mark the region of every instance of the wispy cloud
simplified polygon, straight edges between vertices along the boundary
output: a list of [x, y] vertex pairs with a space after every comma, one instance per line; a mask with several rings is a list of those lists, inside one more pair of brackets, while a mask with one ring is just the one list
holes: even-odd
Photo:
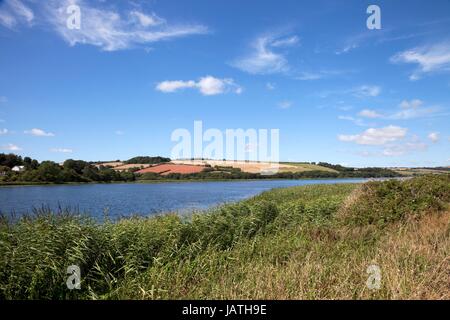
[[292, 101], [286, 100], [282, 101], [281, 100], [278, 104], [278, 107], [282, 109], [287, 109], [291, 108], [293, 104]]
[[34, 135], [32, 136], [46, 137], [50, 137], [54, 136], [54, 134], [50, 132], [47, 132], [41, 129], [36, 128], [32, 128], [34, 129], [24, 131], [25, 134]]
[[0, 96], [0, 103], [6, 103], [7, 101], [7, 97], [3, 96]]
[[386, 28], [381, 30], [367, 30], [358, 34], [356, 34], [346, 38], [342, 43], [344, 43], [338, 48], [340, 49], [335, 50], [335, 54], [338, 55], [346, 54], [360, 47], [364, 46], [365, 43], [370, 43], [369, 39], [370, 40], [374, 40], [372, 39], [376, 38], [389, 31]]
[[[411, 100], [403, 100], [399, 105], [399, 111], [389, 112], [385, 112], [369, 109], [363, 109], [356, 115], [363, 118], [389, 120], [406, 120], [413, 119], [431, 117], [431, 116], [448, 115], [439, 113], [440, 108], [435, 106], [433, 107], [423, 107], [424, 102], [419, 99], [415, 99]], [[349, 117], [356, 123], [361, 120], [357, 118]]]
[[[206, 26], [199, 24], [171, 23], [151, 12], [146, 12], [135, 6], [130, 10], [116, 10], [100, 2], [95, 3], [84, 0], [46, 0], [36, 12], [40, 14], [39, 19], [42, 25], [48, 25], [68, 43], [72, 46], [79, 44], [86, 44], [96, 46], [105, 51], [112, 51], [121, 50], [165, 40], [197, 34], [204, 34], [209, 32]], [[12, 29], [17, 25], [26, 23], [30, 26], [35, 17], [34, 12], [20, 0], [4, 0], [4, 4], [0, 9], [0, 24]], [[81, 13], [81, 25], [79, 29], [69, 29], [67, 25], [68, 18], [67, 9], [71, 5], [79, 5]]]
[[305, 81], [310, 80], [318, 80], [343, 75], [349, 73], [353, 71], [341, 70], [332, 70], [320, 69], [322, 70], [312, 71], [303, 71], [294, 76], [294, 79], [299, 80]]
[[[48, 6], [48, 19], [58, 34], [71, 45], [82, 44], [88, 44], [97, 46], [106, 51], [113, 51], [130, 48], [137, 45], [141, 45], [179, 37], [197, 34], [204, 34], [208, 32], [208, 28], [199, 24], [169, 24], [165, 19], [161, 18], [154, 13], [146, 13], [138, 10], [134, 10], [127, 12], [120, 12], [102, 8], [102, 9], [89, 5], [86, 1], [76, 0], [56, 1], [52, 0]], [[67, 28], [66, 23], [67, 15], [64, 13], [69, 3], [75, 3], [79, 5], [82, 11], [81, 29], [77, 30], [72, 30]]]
[[248, 54], [233, 61], [231, 65], [241, 70], [251, 74], [269, 74], [284, 73], [290, 70], [290, 67], [287, 59], [284, 53], [274, 50], [284, 47], [295, 45], [298, 43], [298, 37], [294, 36], [288, 37], [278, 37], [272, 34], [267, 34], [257, 37], [251, 44], [251, 52]]
[[23, 149], [18, 146], [14, 144], [10, 143], [9, 144], [1, 146], [0, 147], [1, 150], [10, 151], [19, 151]]
[[339, 115], [338, 118], [339, 120], [343, 120], [352, 122], [356, 125], [359, 126], [364, 126], [366, 127], [370, 125], [366, 123], [361, 119], [346, 115]]
[[438, 132], [433, 132], [429, 133], [427, 137], [434, 143], [438, 142], [440, 138], [440, 136]]
[[275, 84], [270, 82], [267, 82], [266, 85], [266, 89], [270, 90], [274, 90], [275, 88]]
[[284, 38], [280, 38], [276, 40], [273, 41], [271, 45], [274, 47], [285, 47], [294, 46], [298, 44], [300, 40], [299, 37], [294, 35], [294, 36]]
[[350, 92], [354, 95], [360, 97], [374, 97], [378, 96], [381, 92], [381, 87], [373, 85], [363, 85], [352, 89]]
[[397, 53], [390, 60], [394, 63], [404, 63], [417, 64], [417, 69], [409, 76], [410, 80], [417, 80], [426, 74], [431, 74], [439, 72], [450, 72], [450, 41], [446, 42], [443, 42], [429, 46], [423, 46]]
[[358, 113], [359, 116], [367, 118], [379, 118], [383, 116], [375, 110], [365, 109]]
[[439, 111], [439, 107], [423, 107], [423, 101], [418, 99], [414, 99], [409, 101], [404, 99], [399, 106], [401, 110], [390, 115], [387, 115], [386, 118], [396, 120], [405, 120], [424, 117], [430, 116], [434, 114]]
[[377, 97], [375, 96], [381, 95], [380, 94], [382, 90], [380, 86], [374, 85], [362, 85], [354, 87], [348, 89], [323, 91], [319, 93], [320, 98], [324, 98], [328, 97], [332, 95], [351, 95], [358, 98]]
[[12, 29], [21, 24], [31, 25], [35, 17], [33, 11], [20, 0], [4, 0], [0, 5], [0, 24], [8, 28]]
[[348, 44], [341, 48], [335, 51], [337, 52], [334, 52], [338, 55], [344, 54], [350, 52], [350, 51], [359, 47], [359, 44], [357, 43], [351, 43], [353, 44]]
[[383, 156], [392, 157], [401, 156], [407, 154], [411, 152], [420, 151], [424, 151], [428, 148], [427, 144], [426, 144], [422, 142], [416, 137], [408, 141], [407, 141], [403, 143], [392, 144], [388, 145], [382, 150], [381, 155]]
[[9, 129], [3, 128], [1, 129], [0, 130], [0, 135], [4, 135], [8, 134], [9, 131], [7, 130]]
[[201, 78], [197, 81], [191, 80], [185, 81], [181, 80], [165, 81], [161, 82], [156, 85], [156, 90], [166, 93], [170, 93], [178, 91], [184, 89], [198, 89], [200, 93], [207, 96], [221, 94], [231, 92], [238, 94], [242, 93], [243, 88], [236, 84], [233, 79], [229, 78], [224, 78], [222, 79], [211, 76], [206, 76]]
[[72, 149], [66, 148], [51, 148], [50, 151], [56, 153], [72, 153], [73, 151]]

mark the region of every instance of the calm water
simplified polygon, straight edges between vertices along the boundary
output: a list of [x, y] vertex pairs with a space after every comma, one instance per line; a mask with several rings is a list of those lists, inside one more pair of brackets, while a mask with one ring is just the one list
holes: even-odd
[[147, 215], [169, 211], [188, 212], [198, 209], [203, 209], [225, 203], [238, 201], [255, 195], [267, 190], [275, 188], [315, 184], [326, 184], [352, 182], [362, 182], [366, 179], [335, 179], [331, 180], [271, 180], [216, 182], [193, 182], [141, 184], [97, 184], [42, 186], [22, 186], [0, 187], [0, 212], [22, 214], [44, 206], [52, 208], [65, 207], [71, 207], [98, 217], [102, 217], [106, 209], [111, 217], [125, 216], [134, 214]]

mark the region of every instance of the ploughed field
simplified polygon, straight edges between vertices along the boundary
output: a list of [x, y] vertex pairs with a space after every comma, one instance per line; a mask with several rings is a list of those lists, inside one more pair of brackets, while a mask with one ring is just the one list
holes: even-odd
[[[68, 212], [42, 212], [16, 219], [5, 217], [0, 218], [0, 299], [7, 299], [216, 299], [450, 299], [450, 175], [428, 175], [402, 181], [394, 180], [361, 184], [317, 185], [275, 189], [238, 203], [225, 205], [188, 217], [170, 214], [149, 218], [138, 217], [100, 223], [87, 217], [76, 216]], [[81, 268], [81, 290], [69, 290], [66, 285], [67, 269], [72, 264]], [[379, 282], [374, 287], [371, 278], [373, 270], [378, 270], [377, 278]]]
[[166, 163], [168, 164], [160, 164], [139, 170], [136, 173], [142, 174], [147, 173], [155, 173], [163, 175], [167, 175], [172, 173], [187, 174], [198, 173], [202, 172], [205, 168], [205, 166], [199, 165], [179, 165], [171, 163]]

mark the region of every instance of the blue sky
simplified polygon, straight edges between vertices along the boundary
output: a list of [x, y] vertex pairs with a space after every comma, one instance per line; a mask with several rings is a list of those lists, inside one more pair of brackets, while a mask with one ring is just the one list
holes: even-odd
[[[193, 129], [194, 120], [201, 120], [205, 128], [280, 129], [280, 159], [286, 161], [324, 161], [353, 166], [431, 166], [450, 165], [450, 5], [448, 0], [426, 1], [209, 1], [205, 0], [187, 1], [72, 1], [0, 0], [0, 152], [11, 152], [39, 159], [61, 161], [68, 158], [91, 160], [125, 159], [138, 155], [170, 155], [174, 143], [170, 139], [172, 131], [179, 128]], [[381, 30], [368, 30], [366, 8], [373, 3], [381, 8]], [[72, 3], [81, 8], [81, 29], [68, 29], [66, 8]]]

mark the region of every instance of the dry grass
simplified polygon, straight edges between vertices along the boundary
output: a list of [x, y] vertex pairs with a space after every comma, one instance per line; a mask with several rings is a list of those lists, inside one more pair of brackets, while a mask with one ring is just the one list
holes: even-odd
[[113, 169], [119, 171], [125, 171], [131, 169], [140, 168], [138, 169], [142, 169], [152, 166], [149, 164], [125, 164], [114, 167]]
[[[12, 223], [0, 219], [0, 298], [119, 299], [450, 299], [450, 176], [427, 176], [404, 181], [372, 182], [359, 187], [350, 184], [307, 186], [273, 190], [242, 202], [217, 208], [185, 220], [175, 215], [147, 219], [137, 218], [102, 224], [76, 219], [69, 215], [55, 216], [49, 214]], [[80, 264], [84, 275], [83, 290], [69, 293], [65, 287], [66, 267], [71, 264]], [[366, 285], [369, 275], [366, 268], [375, 264], [381, 269], [381, 287], [372, 291]]]
[[101, 166], [116, 167], [120, 166], [124, 164], [123, 162], [114, 161], [112, 162], [106, 162], [100, 163], [96, 165], [97, 167]]
[[[158, 289], [158, 284], [164, 284], [158, 291], [161, 298], [172, 298], [253, 299], [450, 299], [450, 236], [450, 211], [443, 214], [435, 213], [421, 219], [398, 223], [392, 226], [381, 235], [374, 246], [367, 246], [367, 235], [362, 233], [337, 240], [333, 237], [323, 237], [318, 234], [305, 236], [300, 228], [297, 232], [297, 240], [293, 241], [292, 234], [272, 236], [257, 244], [253, 242], [236, 250], [223, 253], [207, 252], [208, 259], [197, 259], [194, 264], [206, 272], [187, 276], [186, 264], [177, 266], [175, 274], [179, 276], [168, 280], [173, 273], [164, 269], [151, 281]], [[366, 284], [368, 276], [367, 267], [374, 264], [381, 268], [381, 288], [377, 290], [369, 290]], [[210, 261], [222, 261], [219, 266]], [[145, 295], [140, 298], [151, 298]]]

